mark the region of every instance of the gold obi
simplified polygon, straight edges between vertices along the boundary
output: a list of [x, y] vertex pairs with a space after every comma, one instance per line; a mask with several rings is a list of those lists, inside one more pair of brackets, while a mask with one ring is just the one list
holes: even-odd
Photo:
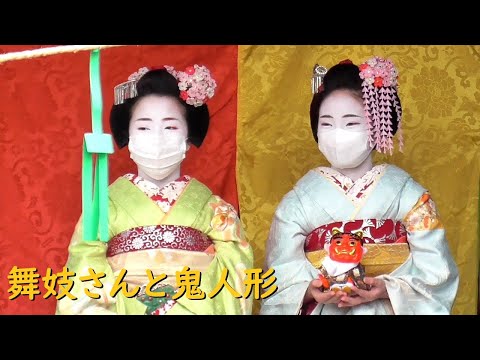
[[[406, 261], [410, 254], [408, 243], [392, 243], [388, 244], [364, 244], [364, 247], [367, 248], [367, 252], [364, 256], [361, 262], [365, 268], [366, 276], [373, 277], [384, 274], [389, 274], [396, 269]], [[315, 268], [319, 268], [323, 260], [327, 253], [324, 249], [315, 251], [306, 252], [307, 259], [312, 263]]]

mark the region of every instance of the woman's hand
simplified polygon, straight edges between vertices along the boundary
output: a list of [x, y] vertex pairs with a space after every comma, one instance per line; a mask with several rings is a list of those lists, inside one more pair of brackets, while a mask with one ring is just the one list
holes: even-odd
[[370, 285], [372, 289], [368, 290], [363, 290], [356, 287], [351, 288], [353, 293], [352, 295], [348, 296], [343, 296], [338, 304], [338, 307], [350, 307], [373, 301], [378, 299], [389, 298], [388, 293], [386, 289], [385, 281], [381, 279], [369, 277], [365, 277], [364, 280], [365, 284]]
[[342, 297], [344, 297], [347, 295], [345, 292], [341, 291], [334, 292], [334, 291], [323, 292], [323, 288], [322, 281], [317, 279], [311, 281], [308, 287], [304, 297], [303, 304], [305, 305], [313, 301], [317, 302], [318, 304], [339, 303]]

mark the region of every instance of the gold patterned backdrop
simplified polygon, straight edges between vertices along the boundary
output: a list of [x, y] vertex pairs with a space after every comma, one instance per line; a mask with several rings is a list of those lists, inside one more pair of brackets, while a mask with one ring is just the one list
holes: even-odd
[[[316, 62], [329, 68], [347, 57], [357, 64], [374, 55], [391, 58], [399, 69], [400, 94], [404, 111], [404, 153], [397, 152], [392, 156], [377, 156], [375, 161], [392, 163], [409, 172], [417, 181], [430, 190], [446, 227], [449, 244], [460, 269], [460, 289], [453, 310], [453, 314], [477, 314], [477, 304], [479, 249], [480, 119], [480, 46], [240, 46], [239, 53], [238, 157], [237, 169], [241, 215], [249, 240], [254, 246], [257, 268], [264, 265], [266, 240], [275, 209], [281, 199], [308, 170], [320, 165], [327, 165], [312, 136], [309, 123], [309, 107], [311, 98], [310, 81], [313, 66]], [[258, 301], [254, 309], [257, 314], [260, 307]]]

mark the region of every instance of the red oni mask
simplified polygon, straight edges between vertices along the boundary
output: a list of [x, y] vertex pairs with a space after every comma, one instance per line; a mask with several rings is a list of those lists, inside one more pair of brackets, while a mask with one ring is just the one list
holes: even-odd
[[325, 249], [329, 254], [330, 259], [342, 263], [360, 263], [365, 252], [366, 254], [366, 249], [363, 245], [362, 236], [363, 236], [362, 232], [350, 233], [342, 233], [337, 229], [333, 229], [333, 235], [330, 241], [330, 244], [325, 246]]

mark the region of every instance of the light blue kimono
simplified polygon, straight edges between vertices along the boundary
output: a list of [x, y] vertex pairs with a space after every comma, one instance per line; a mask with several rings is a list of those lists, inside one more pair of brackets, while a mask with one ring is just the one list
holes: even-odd
[[[266, 267], [275, 269], [277, 292], [263, 301], [260, 314], [298, 314], [302, 306], [304, 296], [310, 282], [318, 277], [318, 272], [306, 257], [304, 247], [306, 236], [320, 226], [339, 221], [348, 221], [358, 219], [390, 219], [402, 222], [426, 190], [411, 178], [409, 174], [395, 166], [388, 165], [383, 175], [360, 208], [356, 208], [342, 191], [319, 172], [312, 170], [307, 173], [282, 200], [275, 213], [268, 240], [266, 258]], [[407, 235], [410, 251], [408, 259], [392, 273], [378, 276], [385, 281], [389, 299], [382, 299], [352, 307], [340, 308], [335, 304], [318, 304], [312, 314], [449, 314], [456, 296], [459, 280], [457, 266], [450, 252], [443, 227], [432, 230], [408, 231]]]

